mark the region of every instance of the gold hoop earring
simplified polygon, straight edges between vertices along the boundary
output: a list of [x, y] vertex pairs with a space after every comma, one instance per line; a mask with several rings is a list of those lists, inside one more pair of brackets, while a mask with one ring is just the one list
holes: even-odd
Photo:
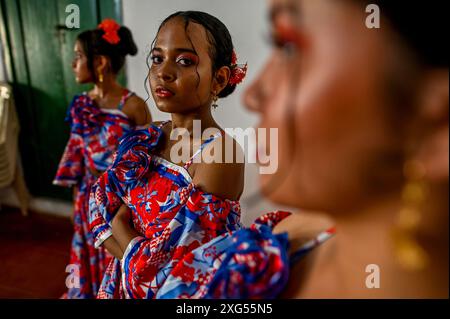
[[395, 229], [393, 233], [395, 255], [399, 265], [406, 270], [411, 271], [419, 271], [424, 269], [428, 264], [428, 256], [425, 250], [419, 244], [414, 237], [420, 224], [422, 216], [421, 212], [423, 204], [426, 198], [427, 192], [426, 184], [424, 178], [425, 174], [425, 170], [422, 164], [417, 161], [412, 160], [405, 162], [403, 170], [405, 180], [405, 184], [402, 190], [402, 207], [398, 215]]

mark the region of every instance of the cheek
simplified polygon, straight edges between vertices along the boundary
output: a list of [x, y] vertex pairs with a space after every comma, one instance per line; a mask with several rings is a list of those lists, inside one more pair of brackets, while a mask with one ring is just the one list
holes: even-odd
[[90, 71], [89, 70], [86, 62], [84, 61], [77, 61], [74, 68], [77, 73], [81, 76], [87, 77], [90, 75]]
[[293, 95], [290, 89], [290, 85], [289, 70], [286, 64], [282, 60], [282, 56], [275, 52], [263, 69], [263, 71], [257, 81], [254, 85], [253, 92], [254, 97], [257, 101], [257, 108], [261, 115], [260, 127], [268, 128], [272, 127], [273, 128], [283, 129], [285, 126], [288, 104]]
[[193, 69], [183, 70], [179, 73], [177, 80], [177, 85], [182, 93], [183, 98], [194, 103], [198, 103], [202, 104], [209, 100], [211, 93], [211, 86], [212, 76], [210, 71], [199, 68], [191, 68]]
[[[264, 73], [259, 77], [256, 90], [260, 106], [261, 117], [261, 121], [258, 127], [264, 129], [268, 136], [270, 129], [276, 129], [278, 137], [276, 144], [268, 142], [271, 140], [267, 137], [263, 146], [266, 150], [266, 154], [271, 154], [271, 156], [277, 163], [278, 168], [274, 174], [261, 174], [260, 179], [262, 191], [268, 198], [274, 201], [286, 204], [292, 203], [292, 185], [289, 180], [289, 176], [295, 173], [295, 167], [292, 162], [293, 158], [292, 146], [294, 142], [293, 140], [292, 123], [295, 107], [292, 103], [295, 96], [295, 92], [293, 84], [292, 64], [283, 62], [283, 57], [275, 54], [264, 69]], [[264, 143], [258, 138], [258, 146]]]
[[150, 66], [148, 73], [148, 84], [151, 91], [155, 86], [156, 76], [156, 71], [154, 65]]
[[177, 81], [178, 86], [183, 90], [183, 93], [190, 94], [197, 92], [202, 89], [202, 85], [205, 81], [201, 77], [201, 75], [196, 73], [194, 69], [187, 72], [186, 71], [182, 72], [179, 73]]
[[[331, 209], [343, 205], [342, 200], [348, 201], [362, 194], [361, 177], [367, 169], [366, 158], [377, 153], [387, 142], [384, 126], [385, 121], [379, 111], [380, 102], [374, 81], [376, 69], [345, 68], [342, 64], [323, 61], [318, 65], [307, 64], [299, 65], [294, 61], [288, 68], [279, 63], [265, 68], [266, 76], [261, 78], [260, 88], [265, 88], [261, 127], [275, 127], [279, 129], [279, 141], [278, 148], [279, 168], [274, 176], [260, 175], [265, 195], [274, 201], [289, 205], [312, 209]], [[296, 79], [289, 73], [293, 70], [302, 75], [296, 83], [291, 82]], [[269, 85], [277, 82], [277, 86]]]
[[320, 67], [316, 66], [313, 72], [305, 72], [297, 91], [295, 122], [295, 145], [298, 149], [294, 158], [296, 178], [291, 180], [290, 186], [299, 190], [299, 202], [304, 208], [329, 210], [355, 203], [363, 198], [366, 191], [372, 163], [390, 142], [385, 125], [386, 121], [380, 108], [383, 104], [377, 92], [375, 82], [377, 70], [372, 68], [345, 67], [345, 62], [339, 61], [328, 65], [324, 60]]
[[[376, 70], [368, 70], [358, 71], [358, 69], [334, 70], [334, 66], [324, 64], [323, 68], [318, 68], [315, 74], [306, 74], [299, 88], [296, 100], [296, 134], [299, 145], [304, 145], [304, 154], [315, 154], [318, 158], [328, 154], [336, 158], [357, 156], [351, 152], [358, 153], [365, 148], [371, 148], [370, 144], [378, 144], [383, 134], [383, 119], [380, 110], [381, 102], [376, 91], [376, 86], [373, 80]], [[311, 158], [312, 163], [317, 159]]]

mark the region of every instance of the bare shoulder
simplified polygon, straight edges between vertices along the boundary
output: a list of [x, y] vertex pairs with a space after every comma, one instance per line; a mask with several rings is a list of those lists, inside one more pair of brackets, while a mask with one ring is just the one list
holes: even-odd
[[[323, 282], [324, 278], [331, 279], [322, 270], [321, 266], [324, 260], [327, 260], [334, 247], [329, 245], [319, 245], [292, 266], [288, 283], [280, 297], [283, 298], [306, 298], [305, 291], [308, 286], [314, 283], [314, 278], [316, 273], [321, 273], [320, 280]], [[289, 237], [290, 247], [291, 253], [297, 250], [306, 242], [314, 238], [320, 233], [335, 225], [333, 219], [322, 213], [303, 212], [299, 212], [293, 214], [282, 221], [274, 228], [274, 233], [280, 233], [287, 232]]]
[[[202, 162], [197, 164], [193, 180], [194, 184], [206, 192], [211, 193], [223, 199], [238, 200], [242, 194], [244, 186], [245, 160], [237, 160], [236, 153], [242, 151], [236, 141], [232, 139], [230, 140], [225, 136], [217, 138], [204, 149], [202, 153]], [[229, 154], [231, 151], [230, 144], [234, 148], [233, 154]]]
[[127, 99], [123, 108], [123, 112], [137, 125], [145, 125], [151, 123], [152, 119], [149, 109], [145, 101], [141, 98], [136, 95], [133, 95]]
[[320, 233], [334, 226], [335, 224], [332, 218], [327, 215], [322, 213], [304, 212], [297, 212], [281, 221], [274, 229], [274, 233], [283, 233], [287, 231], [291, 245], [291, 250], [295, 251], [297, 249], [306, 242], [316, 237]]

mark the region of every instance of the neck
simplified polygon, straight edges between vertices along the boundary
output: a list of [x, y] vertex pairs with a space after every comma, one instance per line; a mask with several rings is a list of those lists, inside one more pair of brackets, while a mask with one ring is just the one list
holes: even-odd
[[102, 83], [98, 82], [95, 82], [94, 88], [93, 90], [93, 94], [101, 98], [105, 97], [113, 92], [117, 91], [120, 87], [116, 80], [116, 76], [112, 75], [105, 75]]
[[208, 105], [207, 107], [202, 107], [198, 108], [198, 111], [190, 113], [183, 114], [179, 113], [171, 113], [172, 123], [172, 130], [181, 128], [187, 130], [192, 138], [194, 129], [194, 120], [200, 121], [201, 127], [201, 133], [203, 133], [205, 129], [209, 128], [214, 127], [218, 128], [219, 126], [215, 121], [211, 113], [211, 109]]
[[[415, 271], [406, 269], [399, 264], [394, 247], [393, 232], [396, 228], [396, 218], [403, 205], [397, 196], [393, 198], [386, 198], [350, 214], [336, 218], [337, 234], [334, 245], [337, 252], [333, 255], [333, 266], [336, 276], [341, 278], [340, 286], [352, 297], [412, 297], [441, 296], [448, 293], [448, 211], [443, 211], [441, 207], [435, 207], [432, 203], [441, 201], [430, 198], [429, 205], [424, 205], [421, 222], [416, 233], [412, 235], [418, 245], [425, 250], [428, 263], [424, 269]], [[380, 268], [381, 289], [366, 289], [365, 280], [369, 274], [364, 271], [369, 264], [375, 264]], [[438, 231], [443, 224], [447, 231]]]

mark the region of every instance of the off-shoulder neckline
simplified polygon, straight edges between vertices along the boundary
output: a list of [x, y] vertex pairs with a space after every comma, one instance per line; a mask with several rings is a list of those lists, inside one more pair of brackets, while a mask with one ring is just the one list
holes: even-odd
[[[158, 155], [153, 155], [152, 153], [152, 158], [158, 162], [161, 163], [178, 172], [185, 178], [189, 185], [195, 189], [196, 189], [207, 195], [212, 196], [220, 200], [233, 204], [240, 203], [240, 200], [233, 200], [225, 198], [222, 198], [214, 194], [203, 191], [202, 189], [193, 183], [193, 178], [185, 167], [176, 164]], [[152, 129], [158, 132], [158, 140], [163, 131], [161, 127], [152, 122], [146, 127], [142, 129], [148, 132], [146, 133], [151, 133]], [[167, 120], [163, 122], [168, 122]]]
[[129, 119], [128, 115], [121, 110], [120, 110], [116, 108], [104, 108], [100, 107], [94, 103], [93, 99], [89, 96], [88, 92], [84, 91], [81, 95], [85, 96], [86, 97], [90, 100], [92, 106], [95, 107], [103, 112], [118, 115], [124, 117], [129, 120]]
[[183, 176], [189, 184], [192, 183], [193, 178], [188, 171], [187, 169], [182, 166], [181, 166], [169, 161], [166, 159], [158, 155], [152, 155], [152, 157], [157, 163], [162, 164], [169, 167], [170, 169], [174, 170], [183, 175]]

